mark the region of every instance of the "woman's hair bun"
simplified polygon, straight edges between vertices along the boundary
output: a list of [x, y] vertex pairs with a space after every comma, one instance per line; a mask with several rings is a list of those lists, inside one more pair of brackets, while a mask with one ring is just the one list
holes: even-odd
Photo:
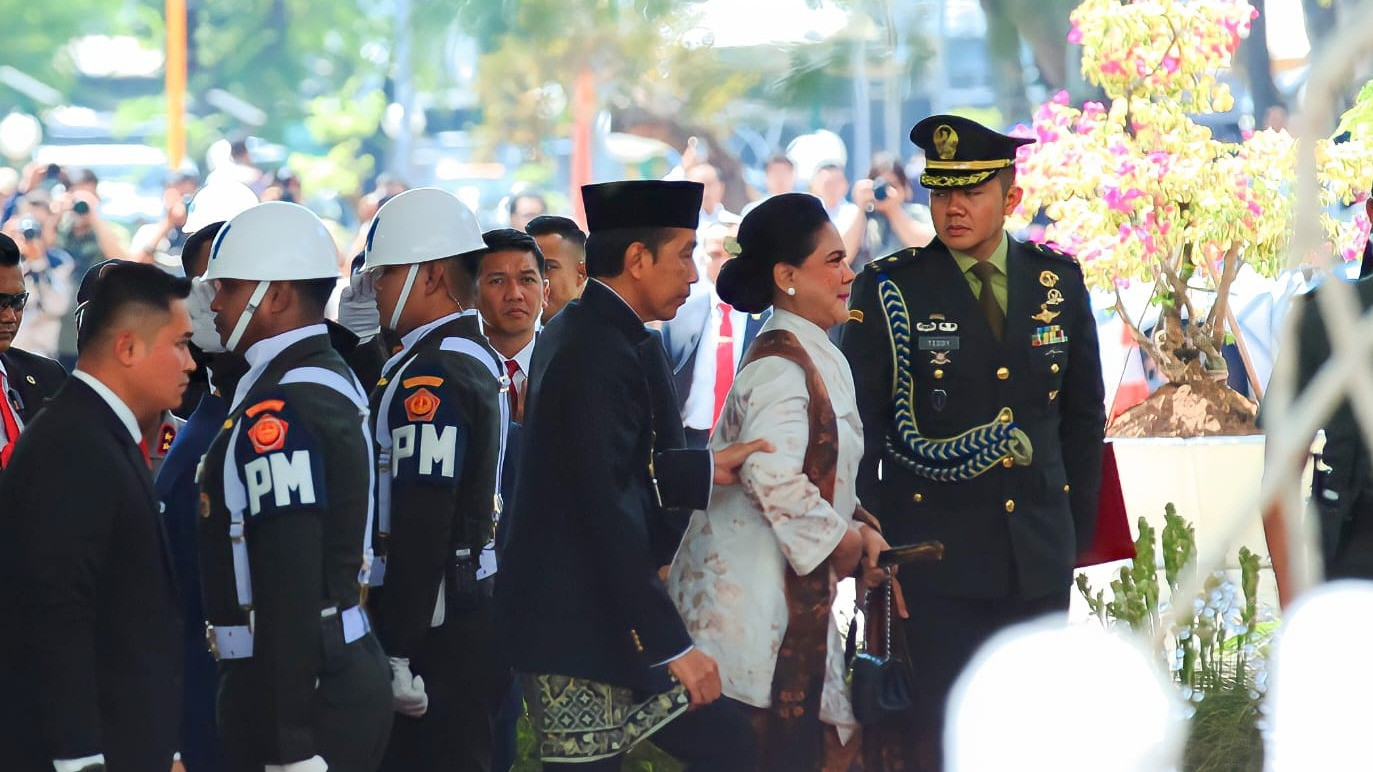
[[817, 232], [830, 221], [819, 198], [807, 193], [787, 193], [771, 197], [758, 204], [741, 222], [737, 239], [739, 253], [722, 267], [717, 282], [717, 294], [734, 308], [751, 313], [761, 312], [772, 305], [774, 293], [773, 266], [780, 262], [796, 266], [801, 265], [814, 249], [818, 239]]
[[749, 313], [761, 313], [773, 304], [773, 291], [772, 264], [762, 259], [749, 259], [746, 251], [726, 262], [721, 269], [716, 282], [716, 290], [721, 299], [734, 308]]

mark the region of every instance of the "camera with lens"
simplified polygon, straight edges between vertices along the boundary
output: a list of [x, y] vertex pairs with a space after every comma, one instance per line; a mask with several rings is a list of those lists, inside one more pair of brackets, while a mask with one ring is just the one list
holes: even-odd
[[73, 212], [78, 215], [84, 216], [89, 214], [91, 210], [89, 203], [83, 200], [78, 200], [73, 205]]
[[887, 179], [880, 178], [874, 181], [873, 190], [874, 199], [878, 201], [885, 201], [890, 194], [891, 186]]
[[19, 226], [22, 236], [25, 240], [31, 242], [37, 240], [41, 235], [42, 229], [38, 222], [32, 218], [25, 218], [20, 221]]

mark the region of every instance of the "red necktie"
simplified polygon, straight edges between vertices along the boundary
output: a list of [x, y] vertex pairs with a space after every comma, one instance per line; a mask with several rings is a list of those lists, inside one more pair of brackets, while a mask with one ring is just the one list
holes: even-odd
[[518, 362], [513, 359], [507, 359], [505, 363], [510, 382], [509, 387], [508, 395], [510, 406], [510, 415], [513, 420], [519, 421], [519, 394], [515, 382], [515, 375], [521, 371]]
[[141, 438], [138, 443], [138, 447], [146, 466], [151, 470], [152, 466], [149, 450], [146, 439]]
[[734, 372], [734, 351], [731, 313], [732, 308], [728, 303], [721, 302], [717, 305], [721, 313], [721, 318], [718, 330], [716, 358], [716, 368], [714, 392], [715, 401], [711, 425], [712, 430], [719, 418], [732, 383]]
[[0, 422], [3, 426], [7, 440], [6, 444], [0, 451], [0, 469], [7, 467], [19, 437], [19, 429], [16, 417], [9, 400], [4, 377], [0, 375]]

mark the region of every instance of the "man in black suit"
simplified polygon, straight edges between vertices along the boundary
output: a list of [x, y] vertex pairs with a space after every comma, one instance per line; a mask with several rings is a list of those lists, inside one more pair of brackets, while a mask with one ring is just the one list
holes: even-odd
[[942, 562], [904, 566], [901, 577], [911, 615], [905, 626], [912, 662], [918, 673], [916, 706], [903, 725], [908, 757], [917, 769], [939, 769], [944, 703], [951, 685], [979, 645], [1002, 627], [1042, 614], [1066, 612], [1076, 555], [1093, 543], [1105, 418], [1096, 328], [1081, 269], [1073, 258], [1007, 237], [1003, 223], [1022, 195], [1013, 182], [1016, 149], [1030, 141], [1001, 135], [965, 118], [936, 115], [918, 123], [910, 135], [929, 160], [920, 182], [929, 189], [937, 239], [923, 249], [909, 249], [872, 263], [854, 283], [851, 319], [841, 341], [852, 368], [866, 446], [858, 475], [859, 498], [881, 518], [891, 544], [940, 540], [946, 548]]
[[590, 228], [587, 289], [545, 326], [534, 354], [525, 418], [521, 470], [515, 496], [502, 527], [510, 529], [496, 590], [509, 653], [522, 678], [546, 768], [619, 769], [620, 755], [645, 736], [699, 770], [749, 769], [752, 764], [752, 734], [736, 705], [723, 701], [717, 664], [694, 646], [658, 575], [681, 539], [664, 508], [705, 508], [712, 484], [737, 483], [737, 469], [751, 452], [771, 449], [765, 442], [735, 445], [716, 453], [684, 449], [680, 420], [674, 411], [666, 357], [643, 323], [672, 318], [698, 276], [692, 256], [702, 193], [698, 183], [639, 181], [586, 186], [582, 189]]
[[6, 588], [0, 608], [5, 620], [0, 750], [5, 769], [25, 772], [95, 770], [138, 772], [169, 769], [177, 743], [181, 693], [180, 610], [172, 563], [139, 426], [179, 403], [194, 364], [187, 350], [192, 328], [184, 301], [190, 285], [151, 266], [125, 265], [109, 270], [85, 310], [76, 372], [23, 434], [0, 487], [0, 575]]
[[756, 315], [738, 311], [722, 301], [715, 290], [715, 283], [723, 264], [733, 257], [726, 248], [734, 227], [718, 222], [704, 229], [706, 264], [706, 281], [697, 284], [676, 316], [662, 325], [661, 334], [672, 370], [678, 409], [681, 415], [688, 447], [705, 448], [734, 377], [749, 345], [772, 313], [770, 308]]
[[20, 266], [21, 254], [16, 244], [8, 235], [0, 234], [0, 475], [7, 465], [20, 433], [34, 418], [47, 399], [56, 393], [67, 377], [65, 370], [54, 360], [15, 348], [12, 343], [20, 328], [28, 295]]

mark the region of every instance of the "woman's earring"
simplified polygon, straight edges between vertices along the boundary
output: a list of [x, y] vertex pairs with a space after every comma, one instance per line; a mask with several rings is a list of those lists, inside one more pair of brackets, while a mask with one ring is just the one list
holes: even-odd
[[796, 296], [796, 291], [794, 287], [788, 287], [785, 293], [789, 296]]

